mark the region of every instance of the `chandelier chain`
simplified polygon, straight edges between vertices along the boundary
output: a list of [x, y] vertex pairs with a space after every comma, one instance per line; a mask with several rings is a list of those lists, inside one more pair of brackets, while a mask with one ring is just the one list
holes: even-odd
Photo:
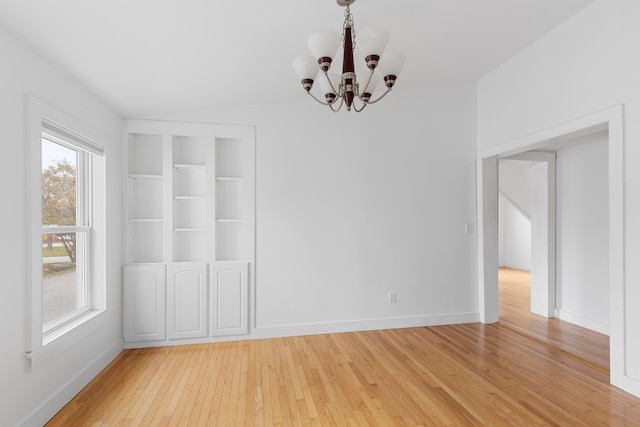
[[[351, 1], [347, 0], [346, 5], [345, 14], [344, 12], [345, 19], [343, 25], [343, 30], [349, 27], [351, 28], [352, 34], [352, 50], [355, 50], [356, 44], [356, 34], [353, 17], [350, 10], [350, 5]], [[344, 30], [341, 37], [344, 45], [345, 37]]]

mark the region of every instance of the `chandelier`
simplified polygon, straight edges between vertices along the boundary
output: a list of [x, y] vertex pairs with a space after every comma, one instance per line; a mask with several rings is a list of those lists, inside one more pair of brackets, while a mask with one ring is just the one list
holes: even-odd
[[[335, 31], [323, 30], [312, 34], [308, 39], [308, 46], [313, 55], [301, 56], [293, 60], [293, 66], [306, 92], [321, 104], [329, 106], [332, 111], [337, 112], [345, 105], [348, 112], [354, 109], [358, 113], [369, 104], [377, 102], [389, 93], [393, 87], [406, 59], [405, 55], [399, 52], [383, 52], [391, 36], [387, 30], [377, 27], [369, 27], [358, 33], [357, 42], [358, 49], [364, 58], [369, 71], [363, 86], [359, 83], [355, 70], [354, 53], [356, 46], [356, 33], [350, 7], [356, 0], [337, 0], [338, 5], [346, 7], [342, 36]], [[340, 43], [342, 39], [343, 53], [342, 74], [328, 73]], [[321, 70], [320, 85], [326, 101], [321, 100], [311, 92], [315, 79]], [[382, 78], [387, 89], [376, 99], [372, 99], [374, 93]]]

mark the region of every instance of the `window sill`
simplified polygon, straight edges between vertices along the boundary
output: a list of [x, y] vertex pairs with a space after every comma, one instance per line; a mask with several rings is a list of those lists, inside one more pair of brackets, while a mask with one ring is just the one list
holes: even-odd
[[73, 346], [108, 322], [109, 316], [106, 310], [92, 310], [77, 319], [47, 335], [44, 337], [42, 347], [33, 351], [26, 353], [26, 357], [28, 364], [28, 370], [33, 372]]

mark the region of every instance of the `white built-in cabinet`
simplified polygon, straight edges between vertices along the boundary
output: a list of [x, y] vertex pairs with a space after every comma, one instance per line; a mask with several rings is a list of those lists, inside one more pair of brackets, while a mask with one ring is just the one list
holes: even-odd
[[203, 338], [207, 336], [207, 321], [208, 317], [207, 288], [207, 263], [172, 263], [167, 266], [167, 335], [169, 340], [185, 338]]
[[174, 344], [181, 342], [202, 342], [221, 336], [248, 334], [249, 330], [251, 281], [255, 271], [255, 133], [253, 127], [158, 121], [132, 120], [127, 123], [125, 139], [126, 171], [125, 265], [123, 277], [124, 337], [127, 347]]
[[214, 314], [211, 318], [211, 330], [214, 335], [235, 335], [248, 333], [247, 312], [248, 280], [249, 272], [247, 263], [231, 261], [215, 263], [212, 270], [212, 289], [210, 303]]
[[123, 326], [125, 339], [130, 342], [157, 341], [162, 341], [166, 339], [166, 315], [165, 266], [161, 264], [141, 264], [134, 266], [125, 266], [124, 271], [123, 318]]

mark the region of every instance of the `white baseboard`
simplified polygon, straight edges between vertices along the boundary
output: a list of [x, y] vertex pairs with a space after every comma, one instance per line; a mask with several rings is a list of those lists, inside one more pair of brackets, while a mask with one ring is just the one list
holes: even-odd
[[18, 424], [20, 426], [41, 426], [45, 424], [94, 378], [122, 351], [123, 347], [122, 341], [117, 341], [90, 363], [85, 369], [81, 371], [35, 409]]
[[606, 323], [575, 314], [562, 310], [556, 309], [556, 317], [562, 320], [608, 336], [610, 335], [610, 325]]
[[640, 398], [640, 380], [625, 375], [624, 380], [624, 391], [633, 395]]
[[529, 264], [522, 264], [516, 263], [506, 262], [500, 267], [503, 267], [521, 270], [531, 271], [531, 265]]
[[465, 313], [425, 316], [415, 316], [351, 321], [271, 326], [259, 326], [253, 329], [249, 335], [214, 337], [208, 337], [204, 338], [125, 343], [124, 349], [193, 344], [272, 338], [299, 336], [333, 333], [354, 332], [362, 331], [431, 326], [450, 324], [472, 323], [480, 321], [480, 314], [476, 313]]
[[289, 325], [272, 326], [258, 327], [252, 331], [252, 338], [273, 338], [293, 336], [299, 336], [332, 333], [354, 332], [372, 330], [394, 329], [431, 326], [480, 322], [480, 317], [479, 313], [458, 313], [454, 314], [421, 316], [413, 316], [339, 322], [335, 322]]
[[154, 341], [142, 342], [144, 341], [136, 342], [124, 342], [124, 349], [148, 348], [159, 347], [163, 347], [185, 345], [204, 344], [222, 342], [237, 341], [250, 340], [255, 338], [250, 335], [233, 335], [229, 336], [209, 337], [199, 338], [177, 339], [170, 340]]

